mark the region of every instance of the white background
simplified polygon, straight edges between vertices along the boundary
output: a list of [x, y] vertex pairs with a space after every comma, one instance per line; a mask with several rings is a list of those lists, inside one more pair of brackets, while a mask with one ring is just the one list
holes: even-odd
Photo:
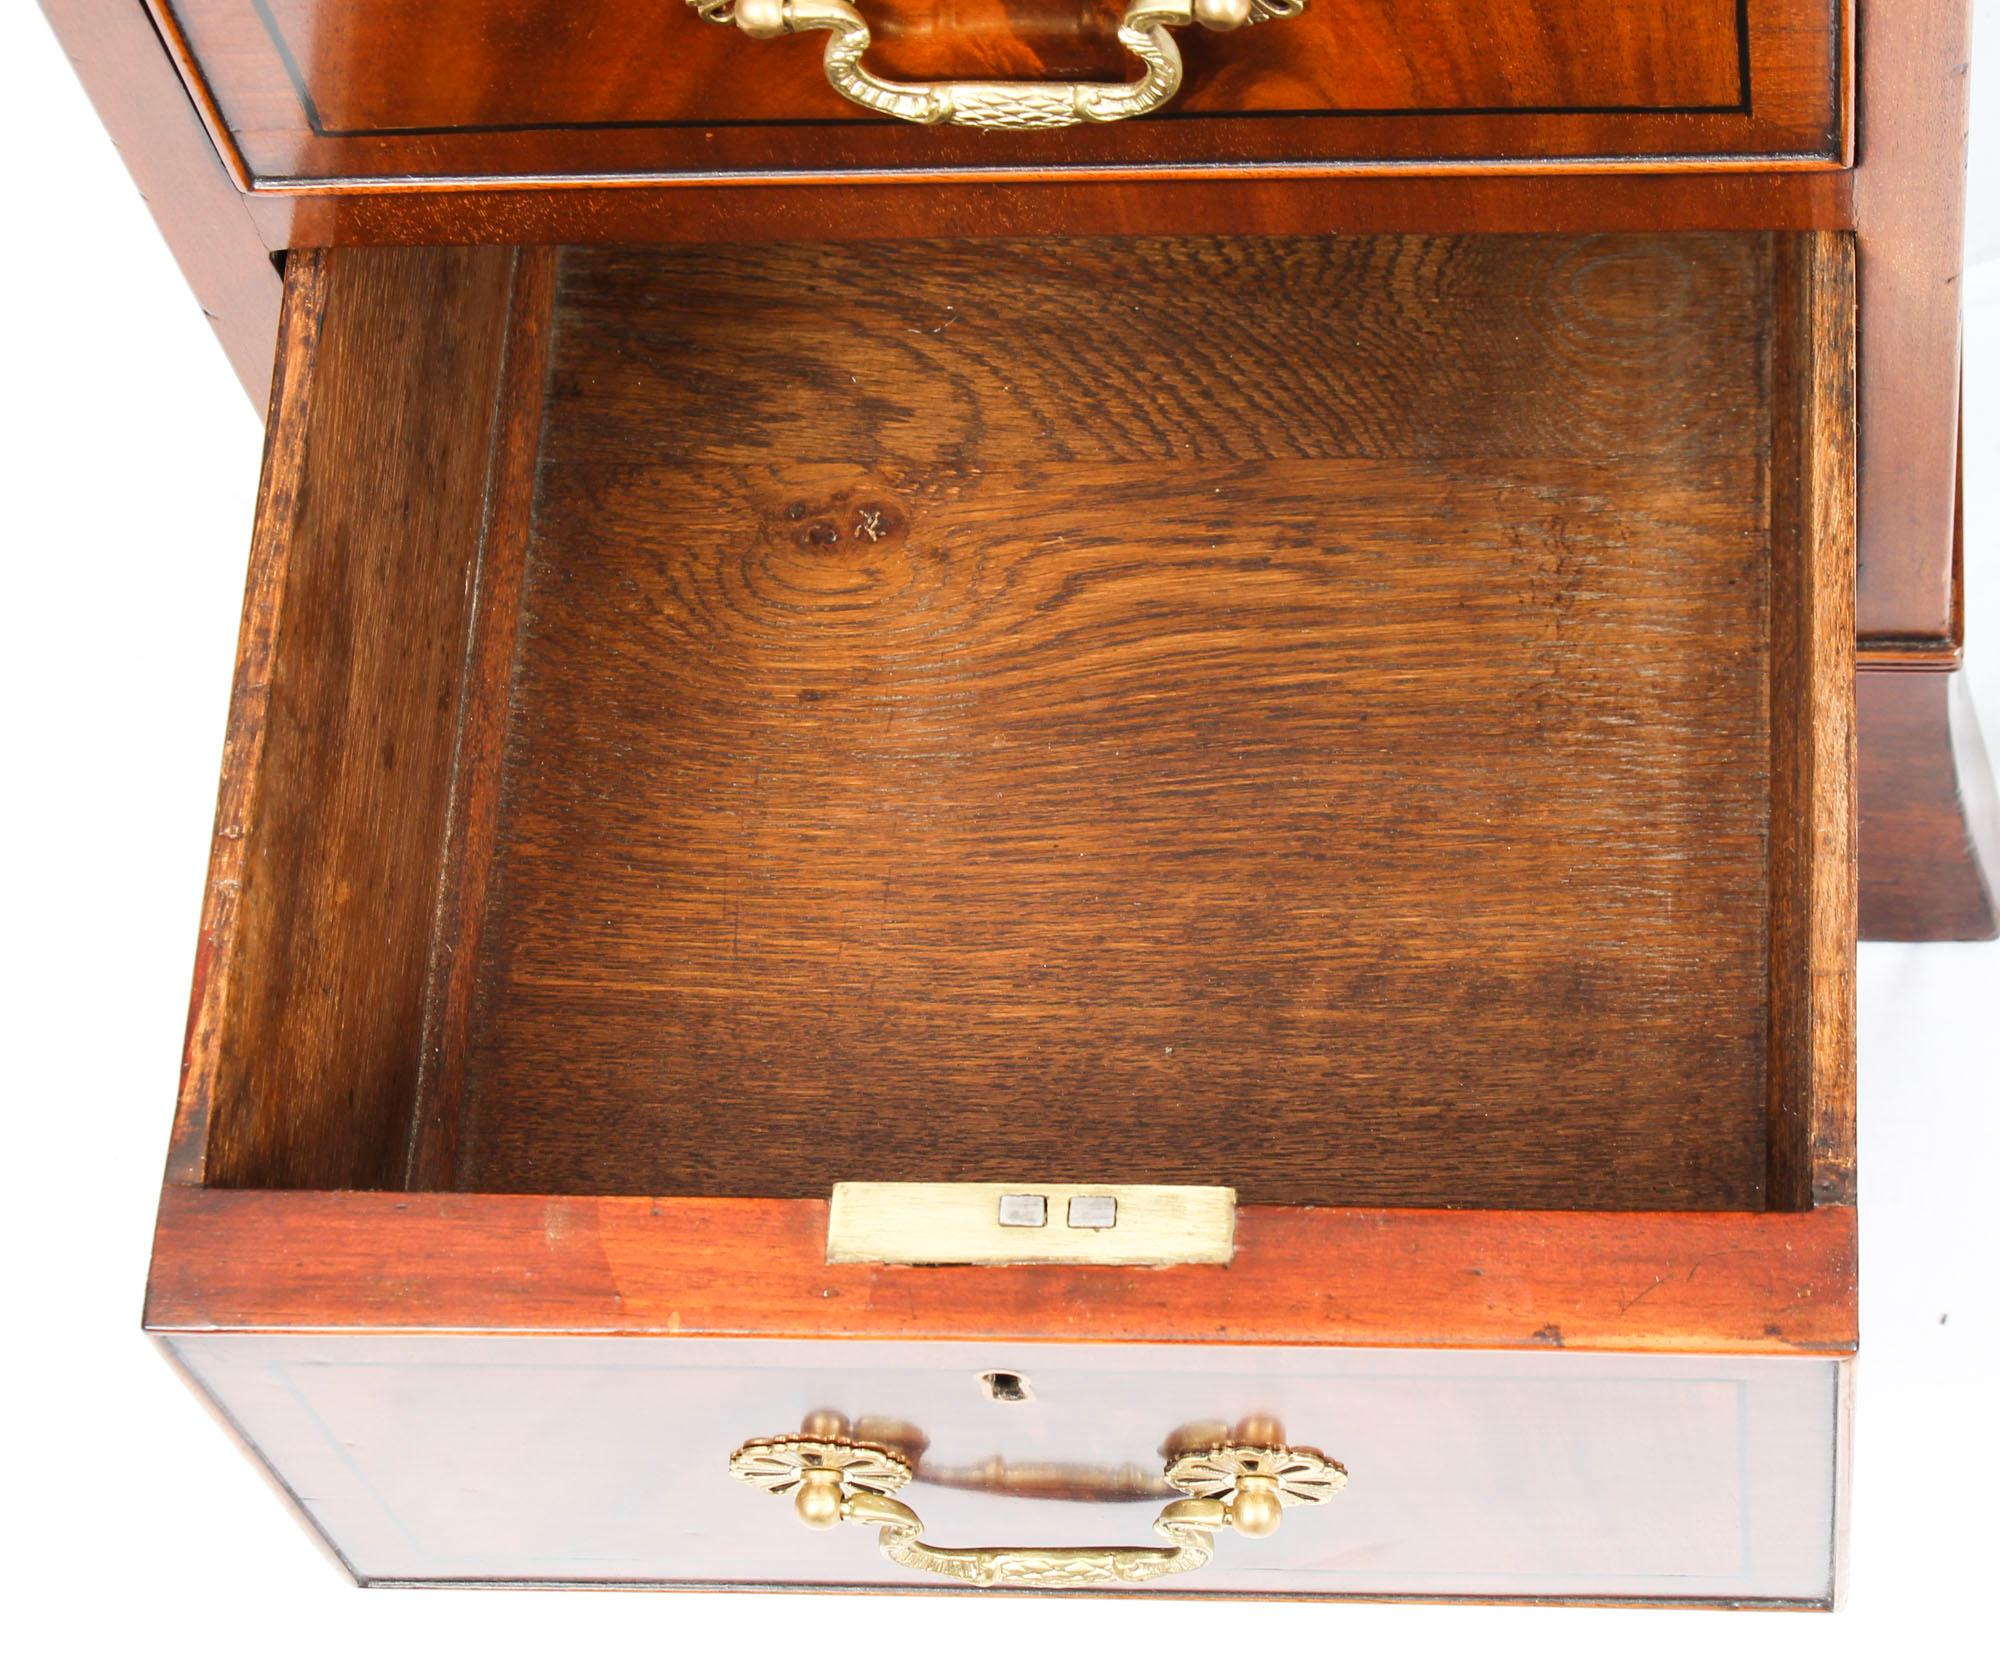
[[[880, 1645], [886, 1655], [1221, 1652], [1489, 1653], [1496, 1644], [1548, 1652], [1880, 1655], [1950, 1638], [1992, 1655], [1991, 1582], [2000, 1566], [2000, 1353], [1995, 1206], [2000, 1170], [2000, 946], [1863, 947], [1860, 1003], [1864, 1332], [1848, 1607], [1839, 1617], [1619, 1611], [1070, 1601], [354, 1591], [335, 1574], [138, 1332], [141, 1293], [177, 1070], [259, 459], [261, 427], [35, 7], [10, 0], [0, 18], [0, 129], [11, 243], [0, 272], [5, 498], [0, 520], [0, 727], [5, 743], [1, 1097], [9, 1158], [4, 1216], [6, 1439], [0, 1458], [0, 1627], [33, 1656], [185, 1641], [217, 1656], [419, 1655], [445, 1644], [497, 1658], [609, 1647]], [[1989, 733], [2000, 736], [2000, 6], [1981, 0], [1967, 304], [1969, 658]]]

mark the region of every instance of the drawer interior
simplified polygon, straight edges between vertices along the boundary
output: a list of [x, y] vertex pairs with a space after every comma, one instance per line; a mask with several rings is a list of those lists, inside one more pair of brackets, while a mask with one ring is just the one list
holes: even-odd
[[377, 249], [294, 256], [218, 855], [229, 942], [206, 1069], [207, 1182], [227, 1186], [811, 1197], [840, 1179], [1224, 1182], [1258, 1203], [1701, 1209], [1782, 1206], [1792, 1138], [1845, 1082], [1806, 1055], [1810, 965], [1851, 956], [1851, 932], [1810, 954], [1836, 849], [1798, 838], [1802, 769], [1838, 732], [1810, 651], [1819, 546], [1793, 523], [1805, 446], [1794, 410], [1828, 343], [1796, 307], [1797, 238], [1749, 234], [1633, 237], [1180, 238], [536, 251]]

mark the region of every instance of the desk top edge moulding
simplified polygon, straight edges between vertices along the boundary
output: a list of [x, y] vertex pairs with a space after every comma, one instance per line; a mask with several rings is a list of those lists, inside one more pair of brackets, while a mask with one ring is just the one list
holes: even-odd
[[382, 0], [42, 0], [268, 433], [145, 1328], [357, 1583], [1059, 1591], [1833, 1608], [1841, 1597], [1857, 1316], [1855, 941], [1993, 936], [2000, 813], [1963, 683], [1958, 437], [1966, 0]]

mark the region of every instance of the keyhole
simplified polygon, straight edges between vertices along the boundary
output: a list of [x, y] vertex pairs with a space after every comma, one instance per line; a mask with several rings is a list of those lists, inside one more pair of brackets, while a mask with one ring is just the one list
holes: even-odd
[[1032, 1398], [1027, 1380], [1021, 1375], [1010, 1371], [993, 1371], [982, 1375], [980, 1381], [983, 1389], [992, 1400], [1000, 1402], [1023, 1402]]

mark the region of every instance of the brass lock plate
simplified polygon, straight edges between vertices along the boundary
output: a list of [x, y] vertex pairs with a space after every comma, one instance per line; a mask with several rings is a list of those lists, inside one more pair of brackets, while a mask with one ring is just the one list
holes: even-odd
[[827, 1262], [911, 1265], [1093, 1265], [1160, 1266], [1229, 1263], [1233, 1257], [1236, 1194], [1227, 1187], [1037, 1183], [903, 1183], [843, 1182], [833, 1187], [827, 1237]]

